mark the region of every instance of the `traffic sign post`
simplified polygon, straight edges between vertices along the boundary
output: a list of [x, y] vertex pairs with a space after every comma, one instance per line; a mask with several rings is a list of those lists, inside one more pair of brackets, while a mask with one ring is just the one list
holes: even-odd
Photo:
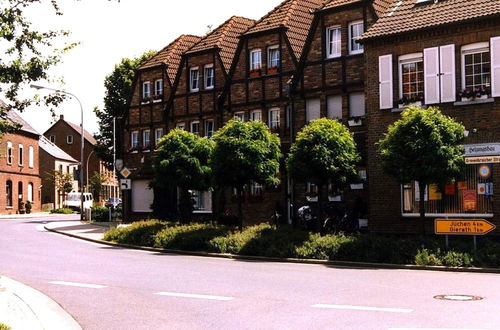
[[121, 190], [131, 190], [131, 179], [120, 179], [120, 186]]
[[476, 254], [477, 250], [477, 236], [483, 236], [496, 229], [496, 226], [490, 222], [484, 219], [435, 219], [435, 234], [440, 235], [446, 235], [446, 245], [448, 249], [448, 235], [466, 235], [473, 236], [474, 254]]

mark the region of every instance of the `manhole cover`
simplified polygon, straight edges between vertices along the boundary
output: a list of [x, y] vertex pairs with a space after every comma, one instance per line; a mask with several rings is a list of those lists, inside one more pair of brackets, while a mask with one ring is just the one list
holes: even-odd
[[484, 298], [483, 297], [468, 295], [438, 295], [433, 298], [443, 300], [460, 301], [472, 301], [481, 300]]

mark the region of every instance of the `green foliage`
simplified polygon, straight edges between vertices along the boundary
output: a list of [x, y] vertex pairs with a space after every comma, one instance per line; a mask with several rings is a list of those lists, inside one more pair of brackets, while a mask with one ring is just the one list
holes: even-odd
[[359, 160], [359, 156], [356, 150], [356, 146], [352, 135], [346, 127], [336, 120], [324, 118], [313, 121], [299, 132], [296, 139], [291, 148], [290, 154], [287, 160], [287, 168], [292, 176], [296, 179], [304, 182], [309, 181], [319, 184], [324, 182], [328, 182], [332, 184], [334, 190], [339, 190], [356, 178], [356, 165]]
[[53, 183], [57, 191], [59, 191], [63, 193], [67, 193], [71, 192], [72, 188], [72, 184], [74, 180], [73, 175], [72, 173], [68, 173], [64, 172], [61, 170], [55, 170], [52, 172], [47, 172], [46, 175], [48, 179], [49, 180]]
[[438, 266], [442, 265], [442, 262], [439, 256], [440, 252], [439, 248], [436, 254], [430, 252], [426, 249], [424, 248], [421, 250], [419, 250], [415, 257], [415, 264], [418, 265], [434, 266]]
[[0, 330], [11, 330], [11, 327], [5, 324], [0, 322]]
[[[104, 83], [105, 88], [104, 109], [95, 108], [94, 111], [98, 119], [99, 125], [99, 132], [95, 137], [98, 142], [96, 148], [96, 152], [100, 158], [109, 163], [112, 163], [112, 154], [108, 151], [113, 145], [113, 118], [123, 116], [126, 112], [127, 108], [127, 104], [133, 93], [133, 86], [135, 74], [135, 70], [145, 61], [151, 58], [157, 52], [153, 51], [148, 51], [135, 59], [123, 58], [120, 63], [116, 65], [112, 73], [106, 76]], [[117, 120], [116, 125], [116, 141], [121, 141], [119, 134], [121, 134], [119, 123]]]
[[352, 242], [355, 238], [342, 235], [331, 235], [321, 236], [318, 234], [311, 234], [308, 240], [304, 242], [304, 244], [296, 248], [296, 255], [298, 258], [311, 259], [317, 259], [336, 260], [338, 255], [339, 249], [347, 244]]
[[108, 177], [96, 171], [95, 171], [89, 180], [89, 191], [91, 191], [92, 192], [95, 199], [99, 199], [102, 189], [103, 185], [105, 185], [108, 181]]
[[402, 113], [402, 118], [390, 126], [384, 137], [378, 144], [378, 149], [385, 171], [404, 184], [413, 180], [427, 184], [438, 183], [446, 183], [460, 175], [464, 165], [464, 150], [462, 144], [464, 137], [464, 126], [451, 118], [442, 114], [438, 108], [432, 107], [425, 109], [417, 107], [411, 107]]
[[467, 253], [458, 252], [454, 251], [449, 251], [442, 257], [442, 261], [443, 265], [451, 267], [471, 267], [473, 264], [473, 258]]
[[147, 221], [143, 221], [134, 223], [129, 226], [121, 228], [113, 228], [104, 234], [103, 240], [107, 241], [111, 241], [119, 243], [126, 244], [142, 246], [152, 246], [155, 240], [154, 236], [161, 230], [166, 227], [167, 223], [156, 220], [151, 220]]
[[91, 217], [92, 221], [97, 222], [108, 222], [109, 220], [109, 210], [107, 207], [99, 206], [93, 206], [91, 210]]
[[54, 209], [50, 210], [50, 213], [57, 214], [73, 214], [74, 212], [73, 210], [66, 208], [57, 208], [59, 209]]
[[228, 232], [228, 228], [207, 224], [192, 224], [190, 225], [167, 227], [155, 235], [154, 246], [168, 249], [172, 249], [192, 251], [209, 251], [218, 252], [209, 242], [215, 237], [222, 236]]

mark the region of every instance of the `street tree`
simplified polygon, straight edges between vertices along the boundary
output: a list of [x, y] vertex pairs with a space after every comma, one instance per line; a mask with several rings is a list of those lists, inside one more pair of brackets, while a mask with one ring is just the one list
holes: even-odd
[[190, 190], [207, 191], [211, 186], [211, 170], [209, 162], [213, 149], [213, 141], [207, 138], [203, 138], [189, 132], [179, 129], [174, 129], [161, 139], [153, 161], [154, 178], [152, 183], [153, 187], [158, 188], [168, 189], [172, 187], [178, 187], [179, 191], [179, 203], [178, 205], [181, 222], [185, 223], [189, 222], [192, 210], [192, 203]]
[[[99, 133], [95, 135], [96, 141], [98, 141], [95, 149], [100, 159], [104, 160], [106, 163], [111, 164], [113, 159], [112, 155], [109, 151], [113, 146], [113, 119], [122, 117], [125, 113], [127, 109], [128, 103], [133, 93], [133, 87], [135, 72], [139, 65], [153, 56], [156, 52], [152, 51], [148, 51], [140, 56], [132, 59], [124, 58], [115, 66], [113, 71], [105, 78], [104, 84], [105, 88], [104, 109], [94, 108], [94, 112], [98, 119], [99, 129]], [[120, 126], [116, 126], [116, 141], [121, 141], [120, 134]], [[115, 122], [119, 124], [119, 119]]]
[[282, 156], [280, 149], [280, 141], [278, 137], [270, 132], [268, 128], [264, 123], [256, 121], [246, 122], [242, 122], [238, 119], [233, 119], [214, 134], [215, 147], [212, 159], [212, 165], [214, 180], [217, 186], [222, 187], [228, 187], [236, 189], [238, 201], [238, 216], [241, 229], [243, 225], [242, 202], [242, 194], [244, 185], [253, 183], [273, 185], [279, 183], [278, 173]]
[[95, 199], [99, 201], [100, 201], [101, 193], [104, 185], [108, 183], [109, 181], [109, 177], [102, 173], [95, 171], [89, 180], [89, 191], [93, 193]]
[[317, 225], [319, 231], [324, 215], [324, 206], [327, 196], [328, 185], [331, 185], [331, 189], [336, 193], [340, 193], [342, 189], [357, 178], [357, 164], [360, 159], [356, 147], [352, 134], [346, 127], [336, 120], [323, 118], [313, 121], [304, 127], [297, 135], [296, 141], [292, 144], [287, 162], [287, 168], [292, 178], [300, 182], [310, 182], [316, 185], [318, 189], [319, 221]]
[[55, 185], [54, 186], [56, 190], [57, 191], [63, 195], [63, 201], [65, 198], [66, 194], [72, 191], [74, 178], [72, 173], [67, 173], [60, 170], [55, 170], [52, 172], [47, 172], [46, 174], [51, 183]]
[[444, 184], [460, 176], [464, 167], [464, 151], [463, 144], [465, 127], [453, 119], [442, 114], [438, 108], [432, 107], [425, 109], [417, 107], [410, 107], [402, 113], [402, 118], [389, 126], [388, 130], [378, 144], [378, 152], [381, 158], [384, 171], [395, 178], [402, 184], [417, 180], [420, 192], [419, 210], [423, 232], [425, 232], [425, 187], [430, 184]]

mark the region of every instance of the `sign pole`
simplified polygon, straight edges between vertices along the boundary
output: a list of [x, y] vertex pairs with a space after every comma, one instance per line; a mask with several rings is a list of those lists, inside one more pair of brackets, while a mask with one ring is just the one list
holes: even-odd
[[477, 236], [473, 236], [474, 253], [475, 257], [477, 254]]
[[449, 250], [449, 235], [445, 235], [445, 244], [446, 250]]

